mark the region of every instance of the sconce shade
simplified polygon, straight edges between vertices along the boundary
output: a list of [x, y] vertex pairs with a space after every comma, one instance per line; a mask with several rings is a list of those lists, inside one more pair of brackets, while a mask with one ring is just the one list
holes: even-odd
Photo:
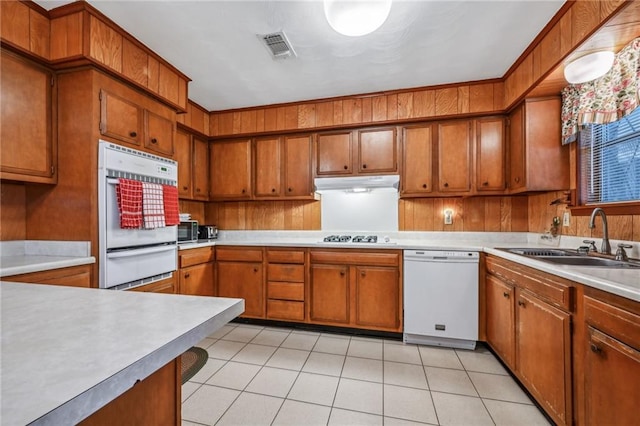
[[609, 51], [600, 51], [583, 56], [571, 62], [565, 66], [564, 73], [565, 79], [571, 84], [576, 84], [591, 81], [604, 75], [610, 70], [614, 62], [615, 54]]
[[324, 0], [324, 9], [326, 18], [331, 27], [337, 32], [344, 35], [354, 37], [366, 35], [378, 29], [385, 21], [389, 14], [392, 0]]

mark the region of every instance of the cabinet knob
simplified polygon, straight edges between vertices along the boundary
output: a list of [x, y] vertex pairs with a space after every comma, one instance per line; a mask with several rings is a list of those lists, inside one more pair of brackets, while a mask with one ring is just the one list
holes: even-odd
[[186, 186], [181, 187], [184, 189], [182, 190], [188, 190], [188, 187]]
[[518, 305], [524, 307], [526, 307], [526, 305], [524, 301], [520, 300], [518, 300]]
[[271, 192], [274, 193], [276, 192], [276, 189], [274, 188], [272, 188]]
[[198, 193], [202, 191], [198, 188], [196, 188], [196, 192], [198, 192]]
[[422, 187], [422, 188], [426, 189], [427, 188], [427, 184], [423, 184]]
[[518, 183], [520, 182], [520, 177], [515, 177], [514, 180], [517, 184]]
[[130, 137], [135, 137], [137, 136], [137, 132], [133, 131], [132, 130], [129, 134]]
[[448, 187], [449, 185], [449, 184], [445, 182], [444, 185], [444, 187]]
[[345, 276], [346, 272], [343, 270], [340, 271], [340, 276]]
[[257, 273], [258, 272], [258, 268], [256, 267], [254, 267], [253, 270], [253, 272]]
[[364, 168], [362, 169], [364, 169], [368, 168], [367, 167], [366, 163], [365, 165], [364, 163], [362, 167]]
[[245, 188], [244, 190], [243, 188], [241, 191], [242, 194], [245, 194], [246, 192]]
[[503, 295], [505, 298], [509, 298], [510, 296], [509, 292], [505, 292], [507, 291], [503, 292]]
[[188, 273], [185, 273], [184, 277], [187, 278], [191, 277], [190, 276], [190, 273], [186, 272]]
[[151, 143], [156, 144], [158, 142], [157, 138], [152, 138], [151, 141]]
[[361, 271], [361, 276], [364, 277], [366, 276], [366, 272], [365, 271]]
[[488, 182], [486, 181], [482, 183], [482, 186], [488, 186]]
[[590, 343], [590, 348], [592, 352], [597, 353], [601, 353], [601, 348], [597, 345], [594, 343]]
[[288, 189], [288, 192], [292, 192], [292, 188], [290, 186]]
[[343, 167], [344, 170], [347, 170], [348, 168], [347, 164], [346, 166], [345, 164]]

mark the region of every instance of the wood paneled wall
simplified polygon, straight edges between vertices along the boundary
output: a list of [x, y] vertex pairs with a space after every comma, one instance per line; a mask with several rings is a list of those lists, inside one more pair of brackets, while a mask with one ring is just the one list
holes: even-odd
[[470, 83], [424, 88], [412, 91], [398, 91], [390, 93], [339, 98], [315, 101], [215, 113], [210, 114], [210, 136], [223, 136], [278, 131], [303, 130], [361, 124], [367, 125], [402, 120], [451, 116], [476, 113], [490, 113], [503, 110], [503, 83], [491, 80], [484, 82]]
[[[571, 212], [564, 204], [550, 205], [553, 200], [565, 198], [562, 191], [561, 191], [529, 195], [529, 223], [528, 227], [530, 232], [534, 232], [539, 233], [549, 229], [552, 223], [553, 217], [558, 217], [562, 220], [565, 211]], [[607, 215], [609, 238], [614, 239], [630, 241], [640, 241], [640, 215]], [[602, 238], [602, 225], [600, 217], [596, 219], [596, 228], [592, 230], [588, 226], [590, 216], [570, 216], [570, 227], [560, 226], [560, 233], [564, 235], [584, 237]]]
[[211, 224], [205, 220], [205, 203], [198, 201], [185, 200], [179, 199], [179, 209], [180, 213], [187, 213], [191, 214], [191, 220], [197, 220], [201, 224]]
[[[404, 231], [464, 231], [509, 232], [521, 231], [526, 233], [528, 224], [528, 204], [526, 196], [505, 196], [503, 197], [446, 198], [400, 199], [399, 204], [399, 230]], [[443, 211], [449, 208], [454, 211], [453, 225], [444, 225]]]
[[17, 240], [22, 240], [26, 239], [26, 191], [24, 185], [1, 182], [0, 187], [0, 241]]
[[321, 225], [320, 218], [320, 201], [250, 201], [248, 202], [226, 202], [208, 203], [205, 208], [205, 223], [217, 225], [222, 230], [320, 230]]

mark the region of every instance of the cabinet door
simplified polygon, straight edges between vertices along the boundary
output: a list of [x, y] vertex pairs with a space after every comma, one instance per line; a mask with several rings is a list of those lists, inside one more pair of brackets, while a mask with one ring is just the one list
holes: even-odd
[[438, 183], [440, 192], [468, 192], [471, 188], [471, 123], [467, 120], [457, 121], [445, 122], [438, 125], [438, 151], [439, 181]]
[[517, 290], [517, 297], [516, 318], [517, 322], [516, 341], [516, 365], [520, 378], [537, 400], [558, 424], [572, 424], [571, 367], [571, 346], [570, 315], [542, 301], [533, 295], [525, 291]]
[[341, 132], [337, 133], [317, 134], [316, 150], [317, 170], [317, 176], [328, 175], [339, 175], [350, 174], [353, 172], [352, 165], [352, 132]]
[[143, 129], [143, 110], [139, 106], [111, 93], [101, 90], [100, 95], [101, 110], [100, 133], [105, 136], [127, 143], [140, 146], [141, 144]]
[[191, 295], [210, 296], [214, 296], [214, 263], [212, 262], [205, 263], [185, 268], [180, 270], [179, 289], [179, 294]]
[[213, 199], [246, 199], [251, 197], [251, 139], [244, 139], [229, 141], [217, 142], [210, 144], [210, 191]]
[[348, 266], [342, 265], [311, 265], [311, 272], [310, 295], [310, 320], [325, 323], [334, 323], [344, 325], [348, 324], [350, 320], [350, 312], [349, 308], [350, 304], [349, 277], [349, 270]]
[[486, 329], [487, 341], [506, 364], [513, 368], [515, 367], [515, 315], [514, 306], [515, 293], [514, 288], [495, 277], [490, 275], [486, 275], [485, 285], [486, 305]]
[[514, 190], [524, 188], [526, 184], [525, 179], [525, 156], [524, 123], [524, 107], [522, 104], [513, 111], [509, 118], [509, 189]]
[[397, 172], [397, 153], [396, 132], [396, 128], [383, 128], [381, 129], [375, 129], [358, 131], [358, 173], [388, 173]]
[[174, 123], [170, 120], [161, 116], [146, 110], [145, 111], [145, 122], [146, 126], [145, 137], [145, 147], [158, 153], [172, 156], [174, 152]]
[[209, 145], [207, 141], [194, 136], [192, 141], [193, 145], [192, 175], [193, 199], [207, 201], [209, 198]]
[[395, 331], [400, 331], [400, 296], [399, 273], [398, 268], [389, 268], [356, 266], [356, 282], [355, 288], [356, 314], [355, 323], [360, 326], [379, 328]]
[[633, 348], [589, 326], [588, 331], [589, 338], [585, 358], [586, 425], [628, 425], [637, 424], [638, 402], [638, 395], [640, 395], [640, 352]]
[[282, 193], [281, 189], [282, 185], [281, 179], [282, 169], [281, 160], [282, 156], [281, 151], [281, 139], [278, 137], [270, 138], [259, 138], [254, 141], [255, 169], [254, 172], [254, 195], [258, 198], [280, 197]]
[[52, 115], [52, 94], [53, 74], [47, 70], [34, 65], [3, 50], [0, 63], [1, 94], [0, 119], [0, 169], [2, 178], [36, 182], [54, 182], [55, 150]]
[[219, 297], [224, 297], [241, 298], [245, 299], [245, 310], [242, 316], [265, 318], [265, 307], [263, 269], [261, 263], [245, 262], [231, 262], [221, 261], [217, 263], [217, 292]]
[[144, 285], [131, 289], [131, 291], [148, 292], [174, 294], [178, 294], [177, 284], [174, 276], [166, 279], [160, 280], [150, 284]]
[[501, 191], [505, 189], [505, 152], [504, 129], [504, 120], [501, 116], [492, 118], [480, 119], [476, 120], [476, 187], [478, 191]]
[[284, 159], [285, 163], [284, 172], [284, 196], [293, 197], [311, 196], [312, 192], [312, 183], [311, 179], [312, 175], [311, 156], [311, 136], [308, 135], [304, 136], [288, 136], [284, 138]]
[[407, 127], [403, 129], [402, 154], [403, 155], [402, 178], [402, 193], [407, 195], [414, 194], [428, 193], [432, 192], [432, 124], [423, 126]]
[[176, 154], [175, 158], [178, 163], [178, 193], [180, 198], [192, 199], [192, 150], [191, 135], [181, 129], [177, 129], [176, 134]]

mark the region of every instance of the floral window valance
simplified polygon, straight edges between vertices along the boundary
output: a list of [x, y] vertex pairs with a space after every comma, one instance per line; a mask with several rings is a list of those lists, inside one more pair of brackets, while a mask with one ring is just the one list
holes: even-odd
[[595, 80], [579, 84], [572, 84], [565, 88], [562, 93], [563, 102], [562, 115], [562, 143], [567, 144], [575, 141], [579, 126], [587, 124], [604, 124], [613, 122], [631, 113], [640, 103], [640, 38], [636, 38], [616, 54], [612, 68], [603, 76]]

